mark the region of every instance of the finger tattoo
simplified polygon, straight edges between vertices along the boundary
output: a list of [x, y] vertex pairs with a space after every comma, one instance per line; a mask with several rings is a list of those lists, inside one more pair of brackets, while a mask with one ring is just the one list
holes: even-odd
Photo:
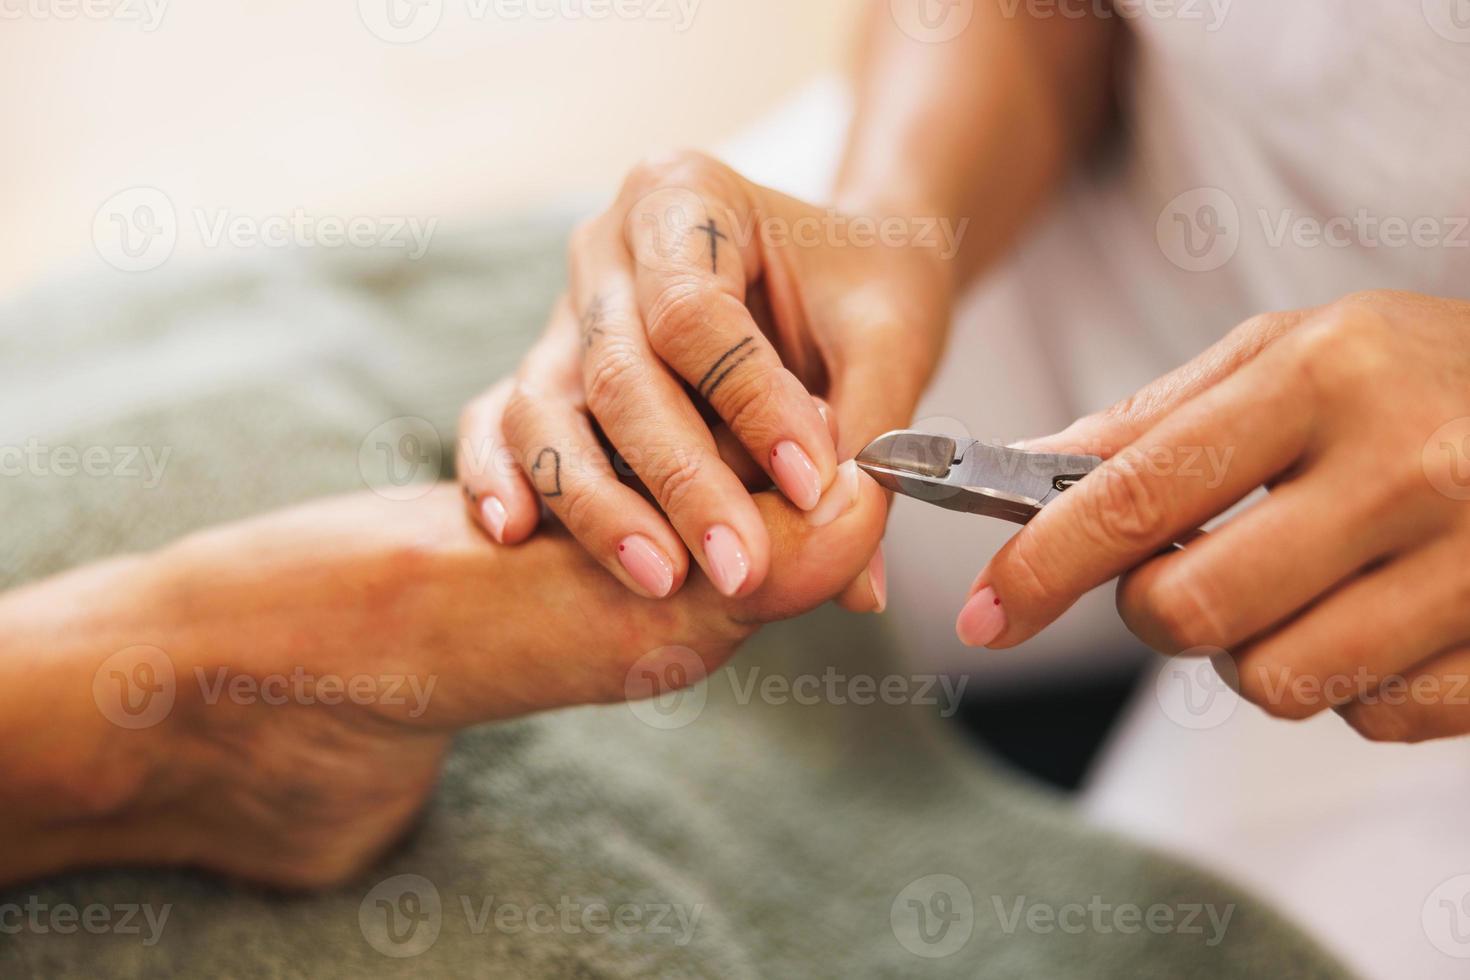
[[707, 401], [734, 369], [755, 353], [754, 337], [746, 337], [723, 354], [707, 372], [695, 388]]
[[728, 236], [721, 232], [713, 218], [710, 218], [706, 225], [700, 226], [697, 230], [705, 232], [709, 237], [712, 272], [718, 273], [718, 244], [720, 240], [728, 240]]
[[562, 496], [561, 473], [561, 456], [558, 450], [550, 447], [544, 447], [538, 453], [531, 469], [532, 483], [544, 498], [551, 499]]
[[596, 337], [603, 334], [602, 324], [605, 314], [605, 303], [603, 295], [599, 294], [594, 296], [581, 320], [581, 337], [585, 349], [590, 350], [594, 343]]

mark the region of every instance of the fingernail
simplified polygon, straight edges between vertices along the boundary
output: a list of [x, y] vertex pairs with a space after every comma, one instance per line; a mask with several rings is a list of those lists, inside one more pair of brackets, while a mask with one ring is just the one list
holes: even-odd
[[830, 406], [822, 399], [814, 396], [814, 400], [819, 413], [826, 425], [835, 445], [838, 441], [839, 429], [835, 419], [831, 412]]
[[885, 611], [887, 603], [886, 565], [883, 551], [881, 544], [869, 564], [868, 571], [870, 586], [876, 599], [877, 605], [875, 612], [880, 613]]
[[971, 647], [984, 647], [994, 641], [1006, 628], [1006, 617], [999, 598], [991, 587], [986, 586], [973, 595], [959, 614], [956, 626], [957, 635], [962, 642]]
[[749, 563], [738, 537], [732, 529], [723, 525], [717, 525], [706, 532], [704, 547], [707, 560], [717, 589], [726, 596], [735, 596], [748, 577]]
[[822, 493], [820, 472], [805, 451], [793, 441], [787, 440], [776, 445], [772, 451], [771, 460], [776, 482], [790, 501], [803, 510], [809, 511], [819, 503]]
[[855, 459], [839, 465], [833, 483], [814, 508], [808, 511], [806, 518], [811, 526], [820, 527], [830, 524], [854, 505], [858, 498], [858, 468]]
[[618, 551], [620, 562], [635, 582], [653, 597], [665, 598], [672, 589], [674, 577], [673, 563], [652, 541], [642, 535], [632, 534], [619, 542]]
[[480, 508], [482, 517], [487, 527], [496, 541], [503, 544], [505, 527], [508, 519], [507, 511], [503, 504], [495, 496], [487, 496], [481, 501]]

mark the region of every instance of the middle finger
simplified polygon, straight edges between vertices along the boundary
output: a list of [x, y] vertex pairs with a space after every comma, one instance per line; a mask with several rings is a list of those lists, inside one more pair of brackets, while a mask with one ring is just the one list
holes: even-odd
[[600, 262], [585, 253], [574, 265], [572, 292], [579, 302], [583, 351], [583, 378], [588, 408], [621, 458], [649, 490], [710, 580], [727, 596], [747, 594], [763, 582], [770, 562], [768, 532], [743, 482], [720, 457], [716, 441], [687, 394], [651, 349], [634, 303], [631, 278], [625, 266], [619, 268], [616, 254], [605, 254]]

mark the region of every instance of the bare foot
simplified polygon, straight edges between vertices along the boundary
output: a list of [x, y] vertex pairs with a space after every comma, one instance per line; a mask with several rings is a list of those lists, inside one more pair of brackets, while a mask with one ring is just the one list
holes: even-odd
[[565, 533], [550, 528], [516, 548], [497, 547], [467, 521], [457, 488], [447, 485], [412, 503], [366, 495], [328, 500], [197, 534], [144, 559], [143, 593], [69, 658], [75, 676], [100, 682], [94, 696], [130, 696], [130, 682], [168, 677], [172, 698], [163, 716], [140, 728], [101, 722], [97, 745], [79, 754], [108, 769], [115, 791], [94, 804], [94, 847], [72, 863], [186, 863], [290, 887], [319, 887], [353, 875], [402, 833], [429, 796], [454, 732], [463, 727], [558, 707], [628, 698], [630, 669], [652, 651], [673, 647], [694, 651], [709, 671], [725, 661], [760, 624], [801, 614], [840, 594], [874, 596], [859, 586], [882, 532], [887, 502], [875, 484], [863, 476], [833, 489], [842, 516], [819, 529], [775, 492], [756, 496], [774, 546], [770, 575], [755, 595], [728, 600], [702, 577], [661, 602], [632, 595]]

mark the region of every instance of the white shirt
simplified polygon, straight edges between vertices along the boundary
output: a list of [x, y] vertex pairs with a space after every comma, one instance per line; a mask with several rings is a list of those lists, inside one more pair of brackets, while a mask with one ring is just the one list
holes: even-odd
[[[1101, 408], [1190, 358], [1256, 312], [1321, 304], [1358, 290], [1386, 287], [1470, 299], [1470, 0], [1115, 0], [1130, 36], [1120, 79], [1126, 140], [1115, 164], [1077, 176], [1014, 254], [961, 309], [948, 355], [915, 423], [922, 428], [1007, 440], [1056, 430], [1078, 414]], [[1084, 806], [1093, 819], [1229, 874], [1273, 899], [1367, 977], [1458, 977], [1470, 968], [1470, 793], [1470, 749], [1463, 740], [1404, 746], [1367, 744], [1330, 713], [1302, 725], [1272, 720], [1250, 705], [1217, 698], [1202, 719], [1189, 703], [1189, 678], [1167, 675], [1143, 690], [1093, 778]], [[899, 500], [886, 538], [891, 602], [889, 621], [915, 671], [943, 668], [976, 674], [978, 684], [1046, 683], [1142, 655], [1118, 622], [1109, 587], [1095, 591], [1033, 643], [1008, 652], [967, 651], [953, 638], [953, 620], [973, 576], [1014, 528]], [[840, 146], [845, 94], [823, 87], [767, 122], [726, 157], [756, 179], [820, 201]]]

